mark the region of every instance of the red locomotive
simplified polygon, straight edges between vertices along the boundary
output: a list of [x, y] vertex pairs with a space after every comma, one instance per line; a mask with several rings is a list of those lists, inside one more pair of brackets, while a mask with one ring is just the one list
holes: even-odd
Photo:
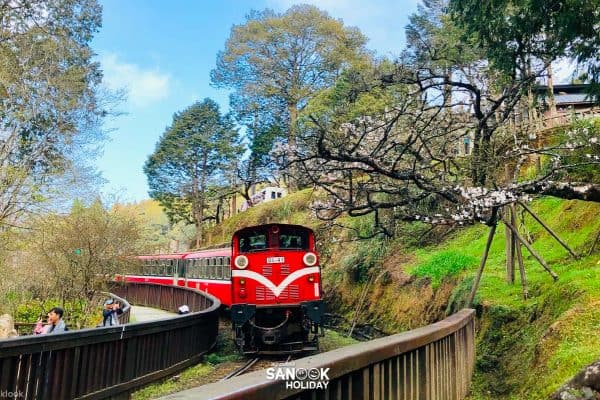
[[308, 228], [296, 225], [268, 224], [241, 229], [233, 235], [231, 247], [183, 253], [137, 257], [143, 262], [142, 275], [127, 275], [124, 280], [191, 287], [211, 294], [219, 298], [224, 306], [230, 309], [234, 340], [243, 353], [277, 354], [318, 350], [318, 332], [324, 312], [324, 305], [321, 299], [321, 286], [319, 260], [316, 250], [314, 232]]

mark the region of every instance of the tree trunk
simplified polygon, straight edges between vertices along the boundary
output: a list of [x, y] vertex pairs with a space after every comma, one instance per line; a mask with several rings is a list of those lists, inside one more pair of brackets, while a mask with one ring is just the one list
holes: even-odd
[[288, 143], [288, 148], [287, 155], [289, 167], [287, 183], [290, 192], [297, 190], [298, 187], [296, 179], [297, 177], [297, 169], [294, 164], [289, 164], [294, 156], [294, 152], [296, 145], [296, 124], [298, 116], [297, 104], [288, 104], [288, 110], [290, 118], [289, 122]]
[[557, 112], [556, 108], [556, 104], [553, 91], [553, 75], [552, 64], [550, 63], [547, 70], [548, 74], [548, 101], [550, 113], [551, 118], [555, 117]]

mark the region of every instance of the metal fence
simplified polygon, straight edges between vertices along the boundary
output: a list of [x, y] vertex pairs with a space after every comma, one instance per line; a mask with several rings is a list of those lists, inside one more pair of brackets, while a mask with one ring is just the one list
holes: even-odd
[[474, 310], [465, 309], [437, 323], [407, 332], [347, 347], [294, 361], [293, 368], [297, 371], [329, 369], [327, 373], [329, 380], [326, 389], [316, 390], [288, 386], [290, 381], [281, 379], [269, 380], [265, 370], [251, 373], [223, 382], [211, 384], [170, 396], [164, 399], [243, 399], [247, 400], [284, 399], [331, 399], [350, 400], [354, 399], [375, 400], [422, 400], [463, 399], [467, 394], [473, 371], [475, 355]]
[[[131, 390], [174, 373], [200, 361], [202, 355], [215, 345], [218, 332], [218, 318], [219, 300], [207, 294], [191, 289], [139, 283], [132, 283], [110, 289], [116, 295], [126, 298], [130, 303], [150, 306], [175, 311], [177, 305], [188, 304], [192, 313], [156, 321], [73, 331], [60, 334], [31, 336], [0, 341], [0, 392], [19, 399], [94, 399], [127, 397]], [[126, 320], [129, 313], [123, 313], [122, 318]]]

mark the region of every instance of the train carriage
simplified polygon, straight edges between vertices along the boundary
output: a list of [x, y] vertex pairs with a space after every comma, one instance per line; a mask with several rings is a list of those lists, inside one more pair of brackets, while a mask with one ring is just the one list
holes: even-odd
[[317, 350], [318, 339], [324, 308], [321, 298], [321, 286], [319, 260], [316, 250], [314, 233], [310, 229], [298, 225], [268, 224], [241, 229], [233, 235], [231, 247], [161, 255], [146, 255], [137, 257], [142, 263], [142, 274], [126, 275], [125, 280], [135, 282], [145, 282], [169, 285], [185, 286], [206, 292], [217, 297], [225, 307], [230, 308], [234, 340], [243, 353], [288, 353]]

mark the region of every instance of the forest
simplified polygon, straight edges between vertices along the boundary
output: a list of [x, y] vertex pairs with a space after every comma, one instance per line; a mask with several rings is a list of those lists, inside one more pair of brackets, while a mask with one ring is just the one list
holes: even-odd
[[[282, 13], [268, 9], [251, 11], [242, 23], [233, 26], [216, 59], [208, 80], [215, 87], [229, 92], [229, 110], [222, 110], [212, 98], [199, 99], [176, 111], [142, 168], [147, 178], [150, 200], [130, 205], [100, 194], [101, 177], [92, 165], [108, 136], [107, 122], [118, 115], [124, 93], [104, 86], [102, 64], [96, 61], [92, 40], [102, 25], [102, 6], [95, 0], [1, 0], [0, 5], [0, 274], [1, 312], [31, 323], [56, 303], [66, 307], [76, 326], [94, 326], [99, 293], [105, 289], [106, 277], [132, 268], [129, 256], [226, 243], [226, 224], [248, 225], [253, 218], [239, 218], [242, 201], [252, 206], [252, 195], [258, 186], [280, 186], [296, 197], [323, 228], [344, 230], [347, 242], [384, 243], [419, 238], [410, 245], [425, 246], [464, 229], [484, 229], [491, 241], [497, 226], [505, 227], [514, 244], [507, 244], [507, 274], [514, 273], [521, 249], [529, 240], [509, 231], [521, 221], [510, 208], [544, 197], [531, 207], [540, 214], [549, 198], [580, 201], [594, 210], [600, 200], [600, 59], [600, 5], [599, 1], [469, 0], [423, 0], [405, 28], [406, 47], [398, 49], [398, 58], [377, 56], [367, 45], [367, 37], [358, 29], [312, 5], [294, 5]], [[569, 86], [580, 90], [580, 104], [563, 106], [552, 68], [567, 59], [574, 67]], [[370, 281], [369, 262], [346, 262], [356, 284]], [[599, 246], [600, 231], [585, 238], [591, 256]], [[468, 257], [481, 257], [485, 245]]]

